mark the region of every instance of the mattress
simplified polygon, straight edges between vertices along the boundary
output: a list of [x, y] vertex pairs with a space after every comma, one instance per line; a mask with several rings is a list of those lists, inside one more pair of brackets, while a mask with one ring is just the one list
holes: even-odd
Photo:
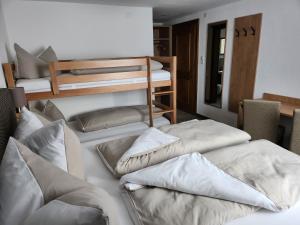
[[[75, 121], [68, 123], [69, 127], [71, 127], [77, 135], [82, 143], [98, 139], [102, 139], [109, 138], [117, 136], [122, 137], [132, 135], [137, 135], [146, 129], [150, 127], [148, 122], [140, 122], [132, 123], [120, 126], [113, 127], [96, 131], [88, 132], [83, 132], [77, 127], [78, 123]], [[154, 127], [160, 127], [164, 125], [170, 124], [169, 120], [164, 117], [160, 117], [153, 120], [154, 124]]]
[[[119, 187], [119, 180], [113, 177], [109, 171], [101, 160], [99, 156], [96, 152], [96, 145], [105, 142], [122, 137], [124, 135], [117, 135], [117, 136], [100, 139], [88, 142], [82, 143], [86, 178], [87, 182], [91, 183], [101, 188], [106, 190], [113, 198], [118, 206], [117, 210], [118, 214], [118, 219], [121, 225], [134, 225], [132, 218], [134, 218], [134, 212], [129, 210], [131, 209], [126, 206], [126, 202], [123, 198], [121, 189]], [[267, 225], [281, 225], [285, 224], [294, 225], [300, 225], [300, 202], [292, 208], [286, 211], [279, 213], [273, 213], [262, 210], [250, 216], [240, 218], [225, 224], [226, 225]]]
[[[88, 88], [102, 87], [109, 86], [129, 84], [143, 83], [147, 82], [147, 77], [142, 77], [144, 78], [137, 78], [123, 79], [103, 81], [93, 82], [78, 83], [66, 84], [60, 84], [59, 86], [59, 90], [68, 90]], [[46, 77], [48, 78], [30, 79], [20, 79], [16, 81], [16, 87], [22, 87], [25, 89], [25, 93], [30, 93], [47, 92], [51, 91], [51, 86], [50, 77]], [[155, 81], [163, 81], [170, 80], [171, 75], [170, 72], [163, 70], [155, 70], [157, 71], [152, 71], [152, 80]], [[76, 75], [66, 74], [64, 74], [70, 76], [74, 76]]]

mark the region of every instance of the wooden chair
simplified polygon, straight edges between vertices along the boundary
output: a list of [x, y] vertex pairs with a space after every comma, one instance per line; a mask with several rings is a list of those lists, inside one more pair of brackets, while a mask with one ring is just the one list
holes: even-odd
[[298, 154], [300, 154], [300, 109], [296, 109], [294, 112], [294, 117], [292, 133], [290, 145], [290, 150]]
[[277, 143], [278, 141], [278, 130], [280, 119], [280, 102], [267, 101], [261, 100], [243, 100], [243, 116], [242, 114], [243, 121], [243, 129], [250, 134], [253, 140], [265, 139]]

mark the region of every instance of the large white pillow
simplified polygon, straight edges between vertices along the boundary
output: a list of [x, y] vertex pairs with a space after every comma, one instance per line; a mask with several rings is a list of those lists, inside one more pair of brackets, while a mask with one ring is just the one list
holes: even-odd
[[35, 114], [31, 112], [25, 107], [24, 106], [21, 110], [20, 118], [18, 124], [18, 125], [15, 131], [14, 136], [16, 139], [21, 140], [25, 139], [26, 137], [30, 135], [37, 130], [43, 127], [43, 125], [42, 123]]
[[66, 150], [65, 146], [64, 129], [64, 120], [58, 120], [34, 132], [30, 135], [25, 138], [22, 142], [30, 149], [34, 152], [58, 167], [64, 170], [64, 171], [68, 171], [67, 167]]
[[81, 147], [80, 142], [78, 138], [74, 132], [66, 125], [64, 120], [58, 120], [47, 125], [36, 131], [26, 138], [22, 142], [34, 152], [53, 164], [58, 167], [71, 174], [80, 178], [84, 178], [84, 172], [81, 151]]

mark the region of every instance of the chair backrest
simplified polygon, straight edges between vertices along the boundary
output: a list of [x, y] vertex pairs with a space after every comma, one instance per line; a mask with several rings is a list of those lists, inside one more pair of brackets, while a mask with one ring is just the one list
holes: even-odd
[[280, 120], [280, 107], [281, 103], [277, 102], [261, 100], [244, 100], [243, 105], [243, 118], [244, 122], [243, 124], [244, 130], [250, 134], [253, 140], [265, 139], [271, 141], [275, 143], [278, 141], [278, 128]]
[[300, 154], [300, 109], [298, 109], [294, 111], [294, 117], [292, 133], [290, 146], [290, 150], [298, 154]]

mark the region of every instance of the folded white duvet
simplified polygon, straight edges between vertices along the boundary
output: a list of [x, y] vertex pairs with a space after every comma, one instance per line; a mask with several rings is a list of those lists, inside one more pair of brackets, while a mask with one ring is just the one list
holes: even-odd
[[255, 206], [273, 211], [278, 211], [278, 209], [274, 203], [264, 195], [250, 186], [220, 170], [206, 159], [199, 153], [192, 153], [168, 160], [162, 163], [133, 172], [123, 176], [120, 181], [124, 187], [130, 190], [135, 190], [143, 187], [144, 186], [152, 186], [169, 189], [186, 193], [191, 194], [210, 197]]
[[[264, 195], [245, 183], [229, 175], [211, 163], [199, 153], [195, 153], [185, 154], [165, 161], [152, 166], [143, 168], [134, 172], [124, 175], [119, 182], [128, 190], [134, 191], [147, 186], [151, 186], [173, 190], [195, 195], [205, 196], [245, 204], [267, 209], [273, 211], [279, 211], [274, 203]], [[154, 128], [150, 128], [141, 134], [124, 154], [120, 160], [127, 160], [133, 157], [137, 157], [149, 154], [178, 141], [179, 138], [162, 132]]]

